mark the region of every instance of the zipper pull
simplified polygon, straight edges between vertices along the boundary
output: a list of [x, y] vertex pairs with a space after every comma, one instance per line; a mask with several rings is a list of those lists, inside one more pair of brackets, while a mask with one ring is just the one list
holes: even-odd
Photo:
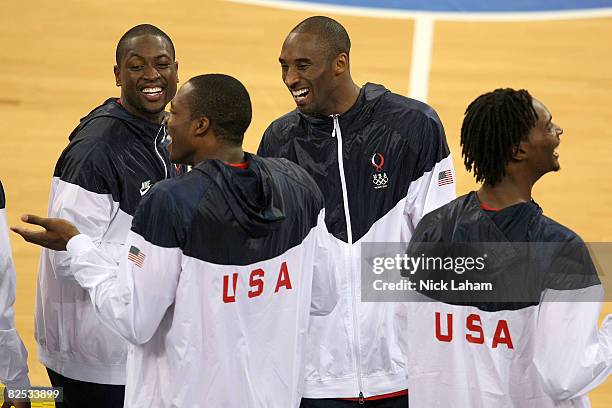
[[334, 127], [333, 130], [332, 134], [332, 138], [335, 138], [337, 133], [339, 129], [338, 116], [340, 115], [336, 114], [333, 114], [329, 116], [332, 118]]
[[358, 400], [359, 405], [364, 405], [365, 403], [365, 399], [362, 392], [360, 392], [359, 395], [359, 402]]

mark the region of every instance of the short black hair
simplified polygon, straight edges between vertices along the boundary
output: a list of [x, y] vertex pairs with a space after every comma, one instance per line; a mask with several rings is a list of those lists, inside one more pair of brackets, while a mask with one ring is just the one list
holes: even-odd
[[193, 90], [188, 94], [188, 103], [193, 119], [203, 116], [208, 118], [215, 133], [219, 137], [234, 145], [241, 145], [246, 131], [251, 122], [252, 116], [252, 107], [248, 92], [241, 82], [231, 76], [222, 74], [206, 74], [191, 78], [188, 82], [193, 86]]
[[145, 35], [159, 36], [166, 40], [170, 46], [172, 57], [175, 60], [175, 49], [172, 41], [168, 35], [160, 29], [150, 24], [140, 24], [127, 31], [120, 39], [116, 48], [116, 63], [119, 67], [122, 58], [126, 51], [127, 42], [133, 38]]
[[316, 34], [321, 42], [325, 47], [329, 57], [335, 57], [341, 53], [345, 53], [349, 55], [351, 46], [351, 42], [348, 33], [342, 25], [334, 19], [324, 16], [313, 16], [304, 20], [292, 29], [291, 33], [307, 33]]
[[516, 90], [509, 88], [500, 88], [480, 96], [473, 101], [467, 108], [461, 130], [460, 140], [465, 167], [469, 171], [473, 171], [477, 182], [482, 182], [492, 186], [500, 182], [506, 173], [506, 168], [520, 142], [525, 139], [536, 123], [538, 116], [533, 106], [533, 98], [526, 89]]

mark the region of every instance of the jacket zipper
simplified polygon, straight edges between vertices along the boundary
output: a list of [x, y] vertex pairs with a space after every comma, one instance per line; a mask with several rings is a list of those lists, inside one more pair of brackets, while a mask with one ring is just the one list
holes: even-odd
[[162, 137], [161, 140], [163, 140], [166, 136], [166, 127], [163, 125], [161, 125], [155, 137], [154, 142], [154, 148], [155, 152], [162, 163], [164, 170], [164, 179], [168, 179], [168, 169], [166, 164], [161, 154], [158, 149], [158, 139], [161, 133]]
[[343, 157], [342, 136], [338, 119], [338, 114], [332, 115], [334, 127], [332, 137], [336, 137], [338, 146], [337, 153], [338, 164], [343, 197], [344, 211], [347, 231], [347, 235], [349, 254], [349, 266], [348, 270], [350, 277], [353, 314], [353, 320], [355, 347], [355, 356], [360, 405], [364, 404], [362, 377], [360, 355], [360, 340], [357, 313], [357, 306], [355, 278], [352, 269], [352, 246], [353, 242], [351, 221], [349, 209], [348, 198], [343, 161]]

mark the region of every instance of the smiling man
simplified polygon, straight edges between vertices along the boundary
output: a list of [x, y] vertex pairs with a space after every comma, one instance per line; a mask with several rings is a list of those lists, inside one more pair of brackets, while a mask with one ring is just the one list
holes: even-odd
[[323, 198], [315, 183], [302, 168], [286, 160], [264, 159], [242, 151], [244, 133], [250, 123], [252, 110], [248, 92], [237, 79], [221, 74], [208, 74], [192, 78], [179, 90], [172, 104], [168, 127], [172, 141], [169, 148], [172, 161], [194, 166], [191, 173], [155, 184], [138, 207], [118, 265], [88, 237], [64, 220], [27, 217], [25, 221], [45, 227], [46, 231], [36, 232], [13, 228], [28, 241], [60, 250], [67, 248], [71, 256], [71, 270], [79, 284], [88, 291], [100, 319], [131, 343], [129, 356], [125, 406], [131, 408], [174, 407], [197, 408], [298, 408], [303, 380], [304, 345], [310, 316], [330, 313], [337, 301], [333, 268], [324, 219]]
[[[558, 149], [563, 131], [553, 120], [549, 109], [525, 90], [498, 89], [478, 97], [468, 106], [461, 131], [461, 142], [465, 166], [482, 185], [478, 191], [467, 194], [425, 216], [415, 231], [409, 252], [420, 255], [434, 247], [437, 256], [457, 258], [457, 254], [465, 254], [467, 245], [486, 249], [478, 253], [496, 254], [486, 260], [484, 269], [463, 275], [475, 281], [490, 283], [494, 294], [480, 293], [476, 290], [458, 294], [440, 291], [424, 293], [429, 298], [403, 304], [405, 317], [399, 320], [407, 362], [411, 408], [448, 407], [590, 407], [587, 393], [606, 379], [612, 370], [612, 314], [606, 318], [600, 331], [596, 328], [604, 292], [587, 248], [578, 235], [566, 227], [545, 216], [532, 197], [532, 189], [542, 176], [560, 169]], [[423, 278], [446, 276], [437, 272]], [[452, 279], [460, 279], [460, 274], [451, 271]]]
[[332, 407], [359, 406], [365, 402], [367, 407], [404, 407], [407, 400], [406, 382], [399, 345], [392, 329], [394, 305], [390, 303], [364, 303], [360, 302], [361, 272], [361, 242], [408, 242], [421, 216], [455, 198], [453, 167], [442, 124], [435, 111], [428, 105], [391, 92], [383, 86], [369, 83], [360, 88], [351, 78], [349, 56], [351, 43], [345, 28], [329, 17], [315, 16], [302, 21], [286, 36], [279, 57], [282, 78], [298, 108], [271, 123], [265, 132], [258, 151], [263, 156], [288, 158], [305, 168], [317, 183], [325, 198], [327, 227], [334, 237], [332, 244], [338, 260], [338, 280], [342, 297], [332, 315], [316, 319], [310, 327], [304, 407]]
[[[154, 183], [174, 175], [174, 166], [170, 165], [164, 145], [166, 134], [162, 123], [165, 105], [175, 96], [178, 80], [174, 46], [167, 34], [152, 25], [144, 24], [133, 27], [118, 41], [114, 71], [116, 84], [121, 90], [121, 97], [109, 99], [82, 119], [69, 138], [69, 143], [57, 162], [52, 181], [48, 216], [63, 217], [73, 222], [110, 256], [117, 260], [130, 227], [132, 216], [141, 198]], [[70, 259], [65, 252], [42, 250], [39, 271], [35, 331], [40, 360], [47, 369], [52, 385], [64, 389], [64, 402], [57, 405], [63, 407], [123, 407], [127, 343], [115, 333], [100, 323], [85, 290], [69, 278]]]

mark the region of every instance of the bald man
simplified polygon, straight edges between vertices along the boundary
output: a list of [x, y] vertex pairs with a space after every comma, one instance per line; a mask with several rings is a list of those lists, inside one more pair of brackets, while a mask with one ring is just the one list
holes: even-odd
[[283, 80], [298, 108], [271, 123], [265, 132], [258, 151], [261, 156], [283, 157], [298, 163], [312, 175], [326, 199], [326, 225], [334, 237], [332, 244], [338, 265], [338, 285], [341, 291], [341, 299], [331, 315], [315, 319], [310, 327], [306, 385], [301, 407], [341, 407], [362, 404], [371, 407], [405, 407], [407, 402], [407, 385], [400, 349], [392, 327], [395, 305], [391, 303], [362, 303], [360, 299], [361, 277], [361, 242], [408, 242], [422, 216], [455, 198], [454, 171], [442, 124], [436, 112], [428, 105], [393, 93], [381, 85], [368, 83], [361, 87], [352, 80], [350, 69], [350, 38], [342, 25], [329, 17], [317, 16], [302, 21], [286, 36], [279, 58]]
[[[66, 218], [91, 237], [98, 247], [117, 260], [130, 227], [135, 208], [153, 184], [174, 175], [174, 166], [170, 164], [165, 146], [166, 127], [162, 124], [165, 106], [175, 96], [178, 80], [174, 46], [168, 35], [155, 26], [143, 23], [127, 31], [118, 42], [114, 71], [116, 84], [121, 90], [121, 98], [110, 98], [83, 118], [69, 137], [69, 143], [57, 161], [52, 181], [48, 216]], [[79, 407], [123, 407], [126, 372], [127, 343], [121, 337], [99, 322], [85, 290], [69, 277], [70, 259], [66, 253], [43, 249], [39, 269], [35, 330], [39, 359], [47, 369], [51, 384], [64, 389], [62, 408]]]

